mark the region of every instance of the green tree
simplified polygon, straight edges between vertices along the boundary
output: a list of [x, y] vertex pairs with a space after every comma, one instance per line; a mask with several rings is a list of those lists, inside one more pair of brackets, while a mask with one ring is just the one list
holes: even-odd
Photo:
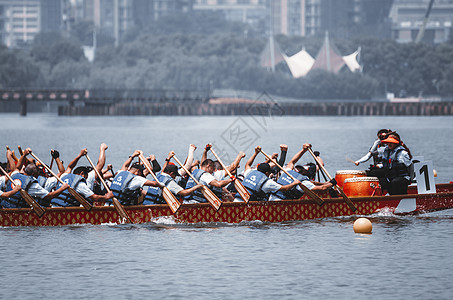
[[22, 52], [13, 52], [4, 46], [0, 46], [0, 88], [25, 88], [34, 87], [41, 81], [41, 74], [38, 66], [26, 55]]

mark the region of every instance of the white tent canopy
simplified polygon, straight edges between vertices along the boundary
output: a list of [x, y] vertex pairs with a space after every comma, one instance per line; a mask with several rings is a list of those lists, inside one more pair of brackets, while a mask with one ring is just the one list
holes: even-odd
[[343, 59], [346, 65], [350, 70], [352, 72], [361, 71], [361, 67], [357, 60], [357, 58], [361, 51], [361, 50], [360, 46], [355, 52], [349, 55], [345, 56], [343, 56]]
[[312, 67], [315, 62], [315, 59], [303, 48], [301, 51], [290, 57], [287, 56], [283, 54], [284, 59], [288, 66], [294, 78], [298, 78], [301, 77], [306, 76], [309, 71], [310, 71]]

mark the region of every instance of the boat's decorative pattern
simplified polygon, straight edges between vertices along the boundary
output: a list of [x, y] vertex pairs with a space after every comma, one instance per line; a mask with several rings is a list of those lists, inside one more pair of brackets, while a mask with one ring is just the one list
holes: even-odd
[[[225, 202], [217, 213], [208, 203], [202, 204], [182, 204], [175, 216], [167, 205], [131, 206], [126, 209], [134, 223], [145, 223], [150, 222], [160, 217], [172, 217], [176, 223], [197, 223], [204, 222], [215, 223], [219, 222], [232, 223], [239, 223], [245, 221], [279, 222], [342, 216], [348, 216], [354, 214], [342, 198], [334, 198], [324, 197], [325, 204], [321, 207], [313, 201], [309, 199], [277, 201], [269, 201], [242, 203]], [[83, 207], [53, 208], [47, 208], [45, 214], [40, 218], [30, 209], [26, 208], [16, 209], [0, 209], [0, 226], [57, 226], [75, 224], [117, 224], [123, 222], [113, 206], [96, 206], [90, 211], [86, 211]], [[393, 212], [403, 198], [415, 198], [416, 206], [416, 211], [426, 211], [453, 208], [453, 184], [439, 185], [437, 194], [394, 196], [362, 197], [350, 197], [357, 208], [356, 215], [369, 215], [384, 209]]]

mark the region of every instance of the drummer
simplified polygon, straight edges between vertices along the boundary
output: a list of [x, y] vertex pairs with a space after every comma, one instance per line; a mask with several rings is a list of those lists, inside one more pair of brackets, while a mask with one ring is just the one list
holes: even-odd
[[409, 169], [412, 163], [412, 155], [406, 145], [401, 141], [400, 137], [397, 133], [393, 133], [381, 142], [387, 145], [386, 147], [381, 147], [378, 152], [380, 157], [383, 159], [383, 170], [385, 170], [385, 175], [378, 177], [381, 185], [382, 189], [387, 190], [390, 195], [396, 195], [407, 194], [407, 190], [410, 183], [410, 174]]
[[367, 161], [372, 157], [373, 157], [374, 162], [366, 172], [367, 172], [367, 176], [379, 176], [382, 172], [382, 163], [378, 157], [379, 156], [372, 154], [375, 153], [380, 147], [384, 146], [383, 145], [381, 141], [387, 138], [389, 134], [389, 133], [393, 132], [389, 129], [382, 129], [377, 132], [377, 136], [378, 138], [373, 144], [370, 149], [368, 153], [358, 160], [354, 162], [356, 166]]

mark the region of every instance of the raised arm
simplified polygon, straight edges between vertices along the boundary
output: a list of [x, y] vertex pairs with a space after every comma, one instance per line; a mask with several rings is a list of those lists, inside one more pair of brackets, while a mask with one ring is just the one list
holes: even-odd
[[280, 147], [281, 151], [280, 158], [278, 162], [278, 163], [280, 166], [284, 166], [286, 159], [286, 158], [288, 147], [286, 144], [281, 144]]
[[99, 178], [97, 174], [103, 174], [102, 171], [106, 161], [106, 157], [105, 152], [108, 148], [108, 146], [104, 143], [103, 142], [100, 146], [100, 152], [98, 160], [96, 167], [97, 172], [95, 172], [95, 178]]
[[175, 155], [175, 152], [174, 151], [170, 151], [168, 154], [164, 164], [162, 167], [163, 170], [165, 170], [165, 169], [173, 156]]
[[26, 156], [32, 152], [33, 151], [29, 148], [28, 148], [23, 151], [23, 152], [16, 165], [14, 162], [14, 160], [12, 157], [12, 151], [7, 151], [7, 155], [8, 163], [10, 164], [10, 168], [11, 172], [15, 170], [19, 170], [20, 171], [25, 163], [26, 161], [27, 163], [29, 162]]
[[58, 174], [59, 178], [65, 171], [65, 169], [62, 160], [61, 162], [59, 151], [52, 149], [51, 150], [51, 155], [52, 157], [55, 161], [57, 165], [58, 171], [59, 171]]
[[129, 167], [131, 163], [134, 158], [140, 155], [140, 150], [135, 150], [135, 152], [130, 156], [129, 157], [124, 163], [121, 168], [120, 171], [128, 170]]
[[114, 177], [115, 175], [115, 173], [113, 171], [113, 167], [110, 163], [109, 165], [108, 163], [107, 168], [106, 168], [102, 170], [104, 179], [106, 180]]
[[[162, 170], [161, 166], [160, 165], [157, 161], [155, 157], [155, 155], [151, 154], [146, 159], [150, 162], [151, 166], [153, 172], [156, 173]], [[143, 171], [143, 173], [144, 177], [148, 176], [150, 173], [146, 167]]]
[[87, 149], [85, 148], [80, 151], [80, 152], [68, 165], [65, 171], [65, 173], [71, 173], [73, 168], [76, 166], [81, 157], [86, 155], [87, 153]]
[[245, 157], [245, 153], [241, 151], [237, 156], [235, 160], [231, 165], [227, 166], [227, 170], [231, 173], [233, 172], [233, 170], [237, 169], [240, 163], [241, 159]]
[[[286, 158], [288, 147], [286, 144], [281, 144], [280, 146], [281, 152], [280, 159], [279, 157], [278, 163], [280, 166], [284, 166]], [[275, 165], [273, 166], [272, 167], [272, 173], [276, 174], [280, 169]]]
[[7, 148], [6, 156], [7, 160], [7, 164], [9, 172], [11, 172], [17, 169], [17, 167], [19, 164], [20, 162], [21, 166], [22, 166], [25, 160], [25, 157], [22, 157], [25, 155], [22, 155], [19, 159], [17, 166], [14, 159], [13, 160], [12, 152], [8, 146]]
[[295, 165], [299, 160], [302, 156], [311, 146], [310, 144], [303, 144], [302, 150], [301, 150], [295, 154], [288, 164], [287, 163], [287, 168], [293, 169]]
[[211, 144], [207, 144], [203, 152], [202, 157], [200, 163], [201, 165], [207, 158], [207, 153], [210, 149], [212, 146]]
[[[184, 164], [184, 167], [189, 170], [190, 170], [191, 167], [193, 162], [194, 156], [194, 151], [195, 151], [197, 147], [193, 144], [192, 143], [189, 147], [189, 150], [188, 155]], [[183, 177], [186, 173], [183, 167], [179, 169], [179, 174]]]
[[245, 166], [245, 170], [251, 169], [254, 161], [256, 157], [261, 150], [261, 148], [262, 147], [258, 146], [255, 148], [255, 152], [252, 155], [247, 162]]

